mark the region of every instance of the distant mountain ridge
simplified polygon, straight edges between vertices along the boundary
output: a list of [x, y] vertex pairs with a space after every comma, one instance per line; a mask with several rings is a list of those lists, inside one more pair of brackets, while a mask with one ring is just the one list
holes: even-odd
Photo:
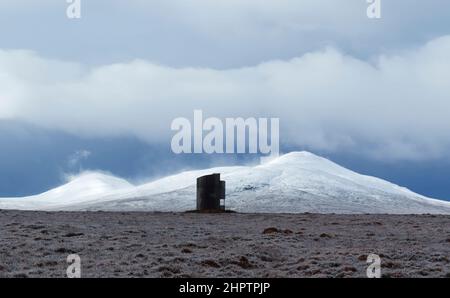
[[402, 214], [450, 214], [450, 202], [432, 199], [415, 193], [407, 189], [378, 178], [362, 175], [342, 167], [331, 161], [308, 152], [291, 152], [262, 165], [254, 166], [244, 166], [224, 167], [184, 172], [141, 185], [133, 185], [123, 179], [96, 172], [86, 172], [73, 179], [67, 184], [38, 195], [20, 198], [0, 198], [0, 209], [41, 210], [90, 210], [119, 211], [183, 211], [195, 209], [195, 185], [197, 177], [212, 173], [221, 173], [222, 179], [226, 181], [226, 207], [237, 211], [244, 212], [299, 213], [304, 212], [329, 213], [379, 213]]

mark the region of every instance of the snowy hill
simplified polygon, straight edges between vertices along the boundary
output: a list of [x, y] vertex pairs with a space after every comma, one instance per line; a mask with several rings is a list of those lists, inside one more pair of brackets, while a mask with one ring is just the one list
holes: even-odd
[[227, 167], [185, 172], [141, 185], [135, 186], [122, 179], [98, 173], [84, 173], [62, 186], [39, 195], [21, 198], [12, 198], [0, 199], [0, 209], [47, 210], [164, 211], [182, 211], [195, 209], [195, 185], [197, 177], [213, 173], [220, 173], [227, 184], [226, 189], [227, 197], [226, 202], [227, 208], [243, 212], [284, 212], [288, 213], [307, 212], [330, 213], [377, 213], [418, 214], [427, 213], [450, 214], [450, 202], [430, 199], [386, 181], [373, 177], [361, 175], [340, 166], [326, 159], [307, 152], [294, 152], [282, 156], [265, 164], [252, 167]]

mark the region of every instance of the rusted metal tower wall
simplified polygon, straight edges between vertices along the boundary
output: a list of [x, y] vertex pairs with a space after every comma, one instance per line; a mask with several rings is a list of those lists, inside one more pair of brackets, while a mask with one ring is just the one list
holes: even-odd
[[221, 210], [221, 199], [225, 199], [225, 182], [220, 180], [220, 174], [213, 174], [197, 178], [197, 210]]
[[225, 210], [225, 185], [226, 187], [225, 181], [220, 181], [220, 208], [221, 210]]

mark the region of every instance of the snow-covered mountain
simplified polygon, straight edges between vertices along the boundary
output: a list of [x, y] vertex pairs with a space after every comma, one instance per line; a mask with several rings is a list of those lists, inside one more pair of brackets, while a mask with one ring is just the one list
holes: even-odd
[[84, 173], [64, 185], [39, 195], [20, 198], [8, 198], [0, 199], [0, 209], [43, 210], [94, 210], [117, 211], [182, 211], [195, 209], [196, 201], [196, 177], [213, 173], [220, 173], [226, 182], [226, 202], [227, 208], [243, 212], [284, 212], [288, 213], [307, 212], [330, 213], [377, 213], [418, 214], [427, 213], [450, 214], [450, 202], [431, 199], [415, 193], [407, 189], [377, 178], [358, 174], [340, 166], [326, 159], [307, 152], [292, 152], [264, 164], [252, 167], [241, 166], [216, 168], [185, 172], [140, 185], [133, 185], [122, 179], [101, 173], [91, 172]]

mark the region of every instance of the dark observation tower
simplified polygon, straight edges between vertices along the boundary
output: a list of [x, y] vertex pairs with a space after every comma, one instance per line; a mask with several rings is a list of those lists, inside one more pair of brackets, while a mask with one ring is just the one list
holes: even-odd
[[220, 174], [212, 174], [197, 178], [197, 211], [216, 212], [225, 212], [225, 181], [220, 181]]

